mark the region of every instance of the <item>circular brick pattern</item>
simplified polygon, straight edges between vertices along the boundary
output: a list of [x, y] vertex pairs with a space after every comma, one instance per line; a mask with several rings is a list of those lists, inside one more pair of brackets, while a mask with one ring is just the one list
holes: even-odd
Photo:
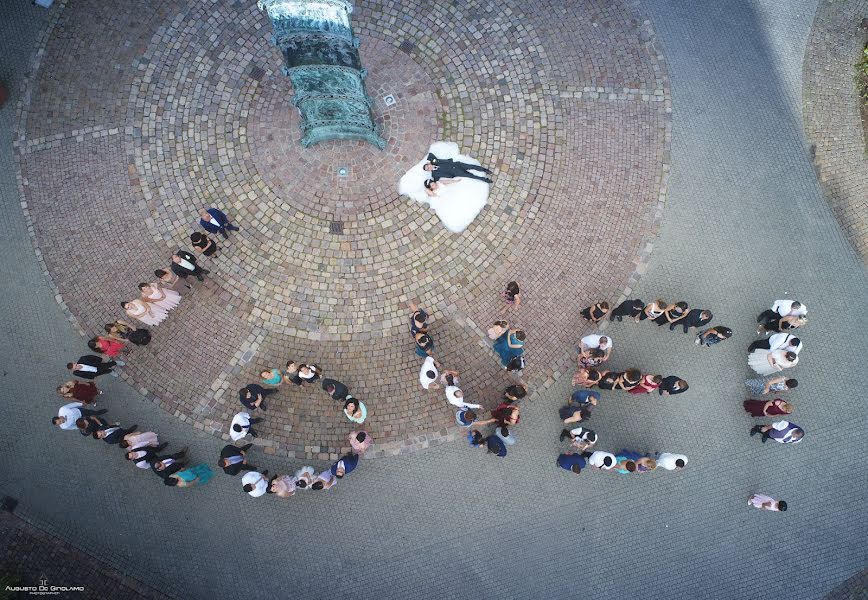
[[[303, 150], [289, 81], [280, 74], [281, 55], [269, 42], [270, 23], [251, 3], [179, 4], [177, 11], [130, 24], [102, 4], [84, 0], [64, 8], [58, 35], [49, 37], [32, 102], [22, 115], [22, 177], [36, 239], [59, 293], [86, 330], [95, 332], [117, 314], [117, 300], [188, 240], [201, 206], [220, 206], [242, 227], [207, 264], [212, 277], [156, 330], [152, 346], [135, 350], [124, 375], [180, 418], [221, 435], [238, 406], [237, 389], [257, 379], [257, 371], [293, 360], [319, 362], [329, 376], [345, 381], [369, 407], [368, 429], [377, 441], [374, 454], [423, 447], [455, 434], [454, 413], [439, 393], [423, 394], [416, 379], [419, 363], [406, 332], [407, 302], [415, 299], [433, 314], [437, 355], [444, 367], [460, 369], [467, 396], [491, 406], [509, 381], [490, 352], [484, 329], [503, 313], [498, 293], [510, 278], [521, 281], [528, 304], [510, 318], [530, 332], [528, 382], [539, 390], [568, 370], [576, 331], [564, 327], [562, 315], [600, 297], [616, 298], [647, 253], [646, 241], [659, 217], [668, 132], [666, 71], [653, 48], [653, 31], [624, 3], [566, 11], [556, 2], [508, 2], [496, 9], [415, 2], [359, 2], [353, 15], [374, 112], [388, 145], [383, 152], [359, 142], [329, 142]], [[397, 195], [397, 181], [436, 140], [451, 140], [497, 173], [487, 207], [463, 235], [449, 234], [429, 209]], [[328, 459], [343, 451], [351, 427], [334, 402], [315, 389], [285, 388], [271, 403], [258, 443], [273, 453]], [[90, 262], [108, 249], [118, 269], [83, 283], [78, 271], [103, 272]], [[100, 71], [98, 95], [113, 101], [88, 104], [96, 92], [82, 74], [100, 69], [107, 56], [117, 56], [114, 70]], [[142, 222], [135, 237], [115, 224], [134, 218]], [[73, 232], [59, 241], [54, 232], [71, 224]], [[94, 12], [104, 15], [95, 31]]]

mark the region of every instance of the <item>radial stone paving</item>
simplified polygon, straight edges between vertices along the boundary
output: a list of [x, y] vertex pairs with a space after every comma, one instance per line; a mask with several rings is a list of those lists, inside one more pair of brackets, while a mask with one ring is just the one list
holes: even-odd
[[[621, 2], [587, 2], [580, 12], [556, 2], [502, 2], [492, 6], [412, 2], [359, 2], [353, 16], [376, 118], [387, 144], [383, 152], [360, 142], [328, 142], [303, 150], [289, 81], [280, 74], [281, 56], [269, 41], [270, 24], [253, 2], [177, 3], [87, 0], [64, 6], [47, 40], [30, 99], [20, 116], [18, 147], [22, 186], [38, 249], [61, 300], [89, 336], [122, 313], [118, 302], [136, 297], [136, 283], [150, 280], [177, 247], [187, 247], [199, 207], [220, 206], [242, 227], [206, 265], [212, 276], [156, 329], [152, 345], [135, 349], [124, 376], [178, 417], [223, 437], [232, 414], [239, 408], [236, 390], [255, 380], [261, 368], [282, 366], [289, 359], [317, 362], [329, 376], [345, 381], [370, 408], [367, 425], [381, 455], [424, 446], [455, 436], [453, 411], [436, 396], [422, 394], [415, 377], [419, 362], [406, 331], [407, 301], [415, 300], [431, 312], [440, 363], [461, 370], [467, 396], [491, 406], [509, 380], [488, 348], [484, 330], [501, 313], [498, 292], [509, 279], [520, 280], [530, 305], [509, 318], [529, 331], [527, 380], [538, 391], [569, 370], [575, 330], [560, 319], [562, 305], [616, 297], [630, 283], [655, 231], [664, 192], [668, 136], [668, 82], [648, 24]], [[397, 181], [437, 139], [454, 141], [497, 173], [488, 206], [463, 235], [446, 232], [430, 210], [397, 195]], [[351, 428], [336, 405], [318, 390], [284, 389], [272, 402], [258, 442], [270, 453], [324, 459], [337, 457]], [[486, 28], [475, 27], [484, 13]]]

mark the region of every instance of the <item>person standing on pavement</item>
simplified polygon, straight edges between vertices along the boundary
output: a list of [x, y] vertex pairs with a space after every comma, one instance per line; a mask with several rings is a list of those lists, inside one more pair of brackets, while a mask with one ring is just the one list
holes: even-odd
[[199, 232], [195, 232], [190, 235], [190, 241], [195, 253], [199, 253], [207, 257], [215, 256], [219, 248], [215, 241], [205, 234]]
[[420, 371], [419, 378], [421, 386], [427, 390], [436, 389], [440, 388], [437, 382], [439, 375], [437, 363], [432, 356], [427, 356], [423, 362]]
[[175, 292], [181, 295], [189, 294], [193, 289], [191, 285], [187, 284], [182, 278], [170, 270], [158, 269], [154, 271], [154, 275], [162, 286]]
[[134, 425], [128, 428], [121, 428], [118, 422], [111, 425], [107, 425], [93, 432], [92, 437], [95, 439], [101, 439], [106, 443], [112, 445], [118, 445], [123, 441], [125, 436], [136, 431], [138, 425]]
[[71, 398], [85, 405], [91, 405], [96, 403], [96, 396], [103, 394], [92, 381], [88, 382], [83, 382], [71, 380], [66, 382], [57, 388], [57, 392], [64, 398]]
[[186, 468], [178, 471], [168, 476], [164, 481], [167, 486], [180, 487], [189, 487], [197, 485], [203, 485], [210, 481], [213, 476], [213, 471], [207, 464], [200, 464], [195, 466]]
[[610, 311], [609, 303], [605, 302], [598, 302], [580, 311], [580, 315], [586, 320], [594, 324], [598, 323], [606, 318]]
[[212, 207], [207, 209], [203, 208], [199, 213], [200, 218], [199, 223], [202, 228], [211, 233], [219, 233], [225, 238], [229, 238], [228, 231], [239, 231], [240, 229], [230, 222], [229, 218], [220, 210]]
[[563, 429], [560, 435], [560, 442], [569, 437], [573, 448], [580, 453], [585, 451], [594, 445], [597, 441], [597, 434], [593, 431], [584, 427], [578, 427], [571, 430]]
[[101, 357], [94, 355], [84, 355], [79, 358], [77, 362], [67, 364], [67, 369], [72, 371], [73, 375], [82, 379], [91, 380], [95, 379], [100, 376], [111, 373], [113, 368], [117, 363], [113, 361], [103, 362]]
[[247, 493], [252, 497], [259, 497], [267, 493], [268, 485], [268, 469], [260, 473], [256, 471], [250, 471], [242, 476], [242, 483], [243, 491]]
[[587, 459], [588, 465], [597, 469], [606, 471], [611, 470], [615, 467], [618, 462], [614, 454], [602, 451], [596, 451], [592, 452], [585, 452], [580, 455]]
[[145, 432], [134, 431], [126, 434], [119, 443], [119, 448], [135, 450], [140, 448], [149, 447], [155, 448], [159, 451], [166, 447], [166, 443], [160, 443], [157, 434], [151, 431]]
[[527, 394], [527, 386], [523, 384], [517, 384], [508, 386], [503, 393], [503, 401], [509, 403], [515, 402], [524, 398]]
[[789, 379], [783, 376], [776, 375], [762, 378], [756, 378], [745, 380], [745, 384], [751, 391], [755, 395], [764, 395], [773, 392], [781, 392], [793, 389], [799, 385], [797, 379]]
[[770, 417], [791, 414], [793, 410], [793, 406], [789, 403], [779, 398], [773, 400], [767, 401], [751, 399], [745, 400], [743, 403], [744, 410], [753, 417]]
[[365, 431], [358, 431], [349, 433], [348, 440], [354, 454], [360, 455], [369, 449], [373, 443], [373, 438]]
[[187, 463], [183, 459], [185, 458], [188, 448], [184, 447], [181, 451], [170, 455], [160, 456], [155, 456], [151, 463], [151, 470], [165, 481], [169, 476], [185, 468]]
[[772, 352], [778, 350], [790, 351], [798, 355], [801, 350], [803, 345], [800, 339], [792, 334], [784, 333], [776, 333], [768, 338], [757, 340], [751, 343], [748, 349], [749, 353], [758, 349], [767, 350]]
[[351, 452], [345, 455], [332, 465], [331, 472], [339, 479], [352, 472], [358, 465], [360, 456]]
[[711, 346], [732, 337], [732, 331], [729, 327], [717, 326], [706, 330], [697, 335], [695, 339], [695, 344], [706, 347], [711, 347]]
[[580, 352], [584, 352], [590, 349], [595, 348], [602, 350], [604, 353], [603, 362], [607, 361], [610, 357], [613, 347], [612, 339], [604, 335], [594, 334], [590, 334], [583, 337], [580, 342]]
[[804, 437], [805, 431], [799, 426], [786, 420], [781, 420], [768, 425], [761, 426], [757, 425], [751, 429], [750, 434], [752, 436], [758, 433], [762, 434], [762, 443], [766, 443], [769, 438], [779, 443], [788, 444], [795, 444], [801, 441]]
[[782, 500], [776, 500], [768, 496], [759, 494], [752, 494], [748, 499], [748, 506], [764, 510], [783, 512], [787, 510], [787, 503]]
[[673, 330], [676, 325], [679, 325], [683, 327], [683, 333], [688, 333], [689, 328], [699, 328], [704, 326], [713, 320], [713, 315], [711, 311], [703, 309], [691, 309], [681, 321], [670, 326], [670, 330]]
[[586, 467], [586, 460], [581, 454], [575, 453], [561, 453], [557, 460], [557, 465], [561, 468], [570, 471], [575, 474], [580, 474], [582, 469]]
[[251, 428], [251, 426], [264, 420], [261, 418], [251, 418], [248, 412], [240, 412], [234, 415], [229, 430], [229, 436], [234, 441], [238, 441], [249, 435], [252, 437], [258, 437], [257, 432]]
[[204, 281], [204, 275], [209, 274], [209, 270], [203, 268], [197, 264], [195, 256], [184, 250], [178, 249], [171, 257], [172, 264], [170, 266], [171, 271], [180, 278], [185, 279], [191, 275], [195, 276], [200, 282]]
[[658, 453], [656, 457], [657, 466], [666, 470], [679, 470], [685, 467], [688, 461], [687, 457], [685, 455], [670, 453]]
[[463, 391], [455, 385], [450, 385], [445, 388], [445, 393], [447, 400], [450, 404], [459, 408], [460, 409], [477, 409], [482, 408], [482, 405], [465, 402]]
[[245, 470], [250, 471], [255, 470], [255, 467], [247, 463], [247, 451], [254, 445], [250, 443], [239, 448], [231, 444], [224, 446], [220, 453], [220, 458], [218, 464], [227, 475], [234, 476]]
[[346, 385], [336, 380], [326, 378], [321, 381], [322, 388], [331, 398], [340, 402], [344, 402], [349, 394], [349, 390]]
[[[97, 410], [92, 410], [84, 409], [82, 402], [73, 402], [62, 406], [58, 411], [58, 415], [52, 418], [52, 424], [63, 430], [73, 430], [77, 429], [77, 421], [82, 418], [86, 419], [93, 416], [98, 416], [106, 413], [107, 409]], [[82, 434], [87, 436], [87, 433]]]
[[344, 414], [351, 422], [361, 424], [367, 419], [367, 409], [364, 403], [356, 399], [352, 396], [348, 395], [345, 401], [343, 410]]
[[249, 384], [239, 391], [239, 399], [242, 405], [251, 410], [260, 409], [265, 411], [267, 407], [264, 401], [266, 396], [276, 393], [279, 390], [273, 389], [266, 389], [261, 386], [254, 384]]
[[632, 318], [638, 321], [645, 305], [641, 299], [627, 299], [617, 306], [610, 314], [610, 320], [621, 322], [624, 317]]
[[663, 379], [657, 392], [661, 395], [666, 396], [678, 394], [685, 392], [689, 387], [688, 383], [684, 380], [676, 376], [668, 376]]

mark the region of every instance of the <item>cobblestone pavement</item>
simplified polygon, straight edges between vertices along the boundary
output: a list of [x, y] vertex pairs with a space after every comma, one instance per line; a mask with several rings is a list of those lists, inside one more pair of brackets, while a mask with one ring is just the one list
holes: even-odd
[[[667, 148], [667, 84], [664, 66], [651, 47], [653, 32], [636, 11], [620, 3], [585, 1], [582, 11], [565, 10], [558, 2], [507, 2], [492, 8], [412, 2], [361, 2], [353, 14], [377, 119], [388, 142], [384, 152], [362, 143], [327, 143], [303, 150], [279, 50], [269, 42], [270, 24], [253, 2], [167, 3], [90, 0], [57, 9], [31, 93], [21, 115], [18, 142], [22, 189], [40, 256], [67, 309], [90, 336], [120, 314], [119, 304], [179, 247], [186, 247], [200, 206], [223, 207], [242, 228], [207, 265], [213, 271], [208, 285], [157, 328], [155, 344], [134, 352], [125, 376], [164, 408], [197, 427], [223, 436], [238, 405], [236, 390], [290, 359], [314, 362], [348, 385], [371, 409], [367, 427], [379, 444], [373, 456], [418, 448], [455, 436], [454, 415], [445, 403], [432, 404], [409, 373], [419, 365], [406, 331], [408, 300], [416, 300], [432, 313], [440, 363], [463, 368], [465, 393], [489, 406], [509, 382], [485, 348], [484, 329], [498, 316], [498, 293], [511, 278], [522, 282], [530, 303], [515, 319], [532, 330], [527, 381], [538, 390], [569, 369], [573, 330], [562, 323], [563, 302], [582, 306], [598, 296], [615, 296], [624, 288], [655, 229]], [[448, 234], [430, 211], [396, 195], [397, 180], [438, 139], [453, 140], [498, 172], [489, 207], [465, 235]], [[283, 389], [257, 442], [274, 454], [334, 460], [344, 448], [350, 424], [323, 393]], [[386, 93], [397, 98], [394, 107], [384, 105]]]
[[[0, 517], [0, 539], [5, 540], [0, 555], [0, 577], [11, 578], [2, 580], [4, 586], [27, 587], [70, 588], [84, 583], [84, 590], [62, 591], [59, 596], [81, 598], [85, 600], [104, 600], [108, 598], [123, 600], [163, 600], [165, 596], [112, 569], [100, 561], [75, 549], [58, 538], [48, 535], [8, 513], [2, 513]], [[4, 590], [4, 597], [25, 597], [26, 593], [6, 595]]]
[[[62, 361], [84, 347], [41, 276], [20, 210], [11, 147], [14, 115], [7, 105], [0, 113], [0, 197], [7, 210], [0, 227], [6, 246], [1, 264], [0, 313], [10, 354], [4, 362], [4, 419], [0, 420], [0, 492], [20, 499], [17, 516], [98, 556], [112, 567], [177, 598], [291, 597], [310, 598], [535, 598], [590, 594], [606, 598], [808, 598], [861, 593], [858, 574], [868, 565], [865, 520], [859, 518], [868, 476], [846, 459], [860, 454], [867, 426], [858, 374], [867, 348], [857, 309], [868, 290], [865, 271], [822, 197], [811, 163], [801, 121], [802, 64], [816, 3], [738, 2], [725, 6], [653, 0], [639, 6], [659, 32], [653, 50], [666, 53], [673, 98], [672, 172], [663, 220], [646, 272], [630, 294], [677, 299], [713, 309], [718, 322], [735, 328], [733, 339], [712, 349], [697, 349], [688, 337], [644, 325], [616, 324], [607, 329], [617, 343], [612, 367], [636, 366], [686, 377], [692, 390], [675, 398], [635, 398], [606, 394], [592, 421], [602, 448], [679, 451], [690, 455], [690, 466], [681, 473], [657, 472], [642, 478], [564, 473], [552, 464], [559, 450], [556, 410], [569, 390], [569, 376], [552, 374], [551, 388], [524, 408], [518, 443], [504, 460], [485, 458], [459, 442], [369, 462], [325, 496], [251, 499], [241, 492], [239, 480], [220, 476], [203, 488], [169, 490], [104, 447], [50, 427], [47, 416], [60, 404], [52, 389], [64, 375]], [[751, 422], [740, 409], [746, 372], [744, 353], [757, 311], [782, 294], [802, 299], [811, 309], [801, 364], [794, 370], [802, 385], [789, 396], [809, 437], [795, 447], [771, 447], [747, 436]], [[213, 462], [221, 442], [146, 401], [123, 381], [111, 380], [102, 404], [122, 421], [152, 428], [176, 447], [189, 443], [192, 459]], [[3, 44], [1, 76], [12, 74], [13, 101], [44, 13], [24, 2], [2, 5]], [[606, 46], [604, 32], [627, 22], [602, 3], [597, 28], [580, 29], [574, 47], [584, 50], [558, 65], [588, 65], [607, 52], [626, 55], [632, 47]], [[747, 509], [744, 498], [758, 491], [787, 499], [791, 509], [783, 515]], [[530, 293], [528, 311], [578, 310], [560, 290], [547, 299]], [[486, 322], [459, 305], [454, 314], [442, 311], [436, 327]], [[254, 451], [255, 464], [279, 472], [297, 468], [300, 462]], [[545, 40], [573, 26], [551, 5], [546, 12]], [[631, 70], [587, 70], [602, 81], [630, 81]], [[213, 289], [193, 296], [203, 311]], [[58, 102], [52, 113], [80, 110]], [[587, 291], [589, 297], [612, 292], [602, 288]], [[92, 143], [113, 143], [109, 133]], [[795, 213], [785, 226], [769, 226]], [[582, 151], [591, 140], [576, 138]], [[244, 570], [226, 567], [243, 560]]]
[[867, 265], [868, 263], [868, 162], [857, 93], [853, 80], [854, 72], [853, 65], [857, 62], [868, 39], [868, 32], [859, 28], [862, 19], [868, 17], [868, 1], [831, 2], [826, 0], [819, 3], [804, 59], [804, 119], [807, 136], [812, 145], [817, 170], [826, 197], [848, 236]]

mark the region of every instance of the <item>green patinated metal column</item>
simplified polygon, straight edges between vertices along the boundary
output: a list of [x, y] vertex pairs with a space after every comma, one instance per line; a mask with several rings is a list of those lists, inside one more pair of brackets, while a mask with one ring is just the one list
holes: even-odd
[[345, 0], [259, 0], [258, 7], [267, 11], [273, 26], [272, 42], [281, 50], [284, 62], [283, 73], [289, 77], [295, 92], [292, 102], [301, 113], [302, 145], [308, 147], [321, 141], [350, 139], [367, 141], [382, 149], [386, 143], [379, 135], [371, 114], [371, 101], [366, 92], [364, 82], [366, 71], [362, 69], [358, 49], [358, 40], [353, 34], [350, 19], [352, 5]]

